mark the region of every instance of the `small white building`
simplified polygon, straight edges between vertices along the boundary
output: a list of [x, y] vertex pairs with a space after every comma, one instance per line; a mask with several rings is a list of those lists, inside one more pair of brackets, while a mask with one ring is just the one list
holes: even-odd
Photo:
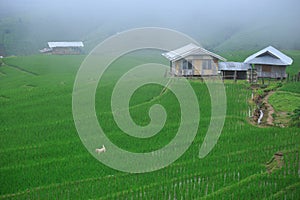
[[84, 47], [83, 42], [79, 41], [80, 42], [48, 42], [48, 48], [45, 48], [39, 51], [42, 53], [61, 54], [81, 54], [82, 52], [82, 48]]

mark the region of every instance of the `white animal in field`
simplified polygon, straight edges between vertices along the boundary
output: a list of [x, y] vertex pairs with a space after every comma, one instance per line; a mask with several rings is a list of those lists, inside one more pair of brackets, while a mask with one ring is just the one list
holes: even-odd
[[106, 149], [104, 145], [102, 145], [102, 148], [96, 148], [95, 152], [96, 150], [96, 153], [100, 154], [101, 153], [106, 152]]

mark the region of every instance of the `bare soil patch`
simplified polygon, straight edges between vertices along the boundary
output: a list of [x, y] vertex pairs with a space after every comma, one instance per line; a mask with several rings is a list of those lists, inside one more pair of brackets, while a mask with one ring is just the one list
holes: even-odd
[[267, 112], [266, 119], [266, 124], [272, 126], [274, 125], [273, 121], [274, 121], [273, 115], [275, 112], [275, 111], [271, 104], [269, 104], [268, 99], [269, 101], [269, 97], [275, 92], [273, 91], [272, 91], [268, 93], [264, 98], [263, 102], [265, 107], [265, 111]]

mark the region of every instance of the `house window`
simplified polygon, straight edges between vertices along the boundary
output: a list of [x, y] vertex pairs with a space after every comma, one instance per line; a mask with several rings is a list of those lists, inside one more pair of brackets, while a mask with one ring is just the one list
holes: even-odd
[[187, 61], [188, 60], [183, 60], [182, 63], [182, 69], [187, 69], [192, 70], [193, 67], [192, 62], [191, 60]]
[[182, 65], [182, 69], [187, 69], [188, 65], [186, 60], [183, 60]]
[[189, 62], [188, 60], [188, 68], [190, 71], [193, 67], [191, 59]]
[[212, 68], [212, 64], [211, 60], [203, 60], [202, 63], [202, 68], [205, 70], [211, 70]]

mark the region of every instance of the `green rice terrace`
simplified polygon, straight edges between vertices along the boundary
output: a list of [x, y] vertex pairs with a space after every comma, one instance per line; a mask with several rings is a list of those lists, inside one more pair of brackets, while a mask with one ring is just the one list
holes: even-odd
[[[31, 56], [3, 58], [0, 68], [0, 168], [0, 199], [296, 199], [300, 199], [300, 127], [289, 125], [283, 127], [275, 126], [258, 126], [249, 119], [249, 100], [252, 94], [252, 89], [246, 81], [234, 82], [230, 80], [225, 81], [227, 101], [227, 110], [224, 128], [216, 146], [204, 159], [199, 159], [199, 151], [210, 123], [211, 111], [211, 99], [206, 85], [198, 79], [191, 79], [189, 82], [197, 95], [201, 116], [196, 137], [189, 149], [175, 162], [164, 168], [153, 172], [136, 174], [117, 171], [110, 168], [95, 159], [86, 149], [80, 139], [75, 126], [72, 113], [72, 90], [77, 71], [85, 57], [84, 55], [35, 55]], [[156, 103], [160, 104], [165, 108], [168, 115], [164, 128], [155, 136], [145, 139], [134, 138], [122, 132], [115, 123], [111, 110], [110, 100], [115, 83], [129, 69], [140, 64], [154, 62], [169, 64], [160, 54], [129, 54], [115, 61], [105, 73], [98, 85], [96, 96], [96, 113], [100, 124], [110, 140], [119, 147], [131, 152], [149, 152], [167, 145], [176, 134], [180, 120], [180, 106], [174, 94], [168, 90], [161, 95], [162, 87], [151, 83], [136, 90], [130, 101], [130, 111], [132, 119], [139, 125], [147, 125], [150, 121], [148, 114], [149, 108]], [[285, 112], [285, 120], [288, 125], [294, 109], [300, 108], [300, 82], [288, 82], [284, 80], [281, 87], [275, 88], [268, 102], [273, 105], [275, 112], [274, 117], [276, 122], [280, 113]], [[286, 51], [295, 60], [294, 65], [288, 68], [288, 72], [295, 74], [299, 71], [300, 51]], [[243, 58], [236, 58], [237, 52], [225, 55], [228, 59], [243, 60]]]

